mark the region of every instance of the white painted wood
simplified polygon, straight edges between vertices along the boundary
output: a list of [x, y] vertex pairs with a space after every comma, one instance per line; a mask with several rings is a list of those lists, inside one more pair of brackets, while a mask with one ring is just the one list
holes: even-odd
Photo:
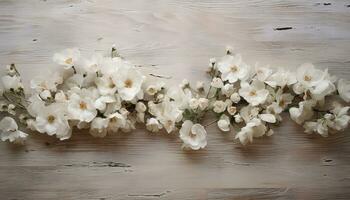
[[[0, 5], [0, 66], [15, 62], [24, 75], [26, 83], [36, 74], [52, 68], [52, 53], [65, 48], [77, 46], [86, 54], [96, 51], [106, 51], [115, 43], [122, 55], [136, 63], [147, 66], [156, 65], [156, 73], [172, 76], [171, 83], [179, 83], [184, 77], [193, 81], [205, 79], [205, 71], [210, 57], [223, 55], [225, 45], [234, 45], [249, 64], [260, 63], [280, 67], [293, 68], [304, 62], [312, 62], [321, 67], [328, 67], [331, 73], [343, 78], [350, 78], [350, 2], [341, 0], [319, 1], [281, 1], [235, 0], [206, 1], [184, 0], [180, 1], [160, 0], [153, 1], [141, 0], [68, 0], [64, 1], [44, 0], [1, 0]], [[314, 135], [308, 136], [290, 120], [286, 120], [273, 137], [257, 140], [252, 146], [244, 147], [232, 140], [234, 135], [221, 133], [213, 126], [209, 128], [208, 149], [196, 152], [185, 152], [180, 149], [181, 143], [175, 134], [151, 134], [141, 130], [128, 134], [120, 134], [102, 139], [95, 139], [83, 132], [74, 134], [72, 140], [60, 142], [53, 138], [38, 134], [28, 141], [26, 147], [18, 147], [4, 143], [0, 143], [0, 199], [206, 199], [258, 199], [348, 199], [350, 182], [350, 142], [349, 131], [326, 139]], [[273, 30], [284, 27], [293, 27], [288, 30]]]

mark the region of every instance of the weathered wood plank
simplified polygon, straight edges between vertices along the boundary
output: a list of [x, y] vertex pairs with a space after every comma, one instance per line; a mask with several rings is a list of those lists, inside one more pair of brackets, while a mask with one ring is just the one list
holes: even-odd
[[[226, 44], [233, 45], [241, 52], [248, 63], [253, 64], [257, 61], [277, 67], [292, 68], [306, 61], [310, 61], [321, 67], [328, 67], [332, 73], [344, 78], [350, 77], [350, 10], [348, 1], [336, 0], [324, 2], [295, 0], [282, 1], [278, 0], [267, 1], [249, 0], [230, 1], [226, 0], [217, 1], [211, 0], [199, 1], [191, 0], [171, 1], [167, 0], [151, 1], [131, 0], [127, 1], [97, 0], [31, 0], [25, 1], [1, 0], [0, 5], [0, 65], [16, 62], [25, 77], [25, 83], [36, 74], [53, 67], [51, 57], [54, 52], [68, 47], [77, 46], [87, 55], [95, 51], [106, 51], [115, 42], [122, 54], [136, 63], [148, 66], [157, 65], [146, 70], [155, 70], [160, 74], [173, 76], [169, 83], [178, 83], [183, 77], [193, 81], [205, 79], [204, 71], [210, 57], [221, 55]], [[34, 135], [24, 148], [0, 143], [0, 199], [284, 199], [349, 199], [350, 173], [350, 131], [326, 138], [306, 134], [285, 116], [286, 120], [273, 137], [257, 140], [252, 146], [244, 147], [233, 141], [233, 133], [221, 133], [213, 126], [209, 127], [208, 148], [197, 152], [185, 152], [180, 149], [181, 143], [175, 134], [151, 134], [140, 129], [130, 134], [120, 134], [101, 139], [94, 139], [84, 132], [74, 134], [70, 141], [61, 141], [39, 134]]]

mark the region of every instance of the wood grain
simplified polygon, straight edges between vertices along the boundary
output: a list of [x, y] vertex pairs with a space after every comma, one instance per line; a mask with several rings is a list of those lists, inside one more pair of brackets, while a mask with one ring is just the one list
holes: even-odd
[[[149, 68], [160, 74], [173, 76], [169, 83], [179, 83], [184, 77], [194, 82], [205, 78], [204, 72], [210, 57], [222, 55], [225, 45], [234, 45], [249, 64], [259, 63], [279, 67], [294, 68], [300, 64], [309, 61], [323, 68], [328, 67], [331, 73], [343, 78], [350, 78], [350, 2], [341, 0], [320, 1], [282, 0], [263, 1], [255, 0], [220, 1], [210, 0], [156, 0], [152, 1], [140, 0], [58, 0], [28, 0], [24, 1], [2, 0], [0, 4], [0, 66], [15, 62], [25, 77], [25, 82], [37, 74], [52, 68], [52, 53], [65, 48], [77, 46], [88, 56], [94, 51], [105, 52], [114, 42], [123, 56], [138, 64], [155, 67]], [[246, 148], [233, 141], [233, 133], [221, 133], [213, 125], [208, 128], [208, 148], [197, 152], [181, 151], [181, 143], [175, 134], [151, 134], [141, 129], [129, 134], [122, 133], [101, 139], [94, 139], [84, 132], [78, 132], [68, 141], [62, 141], [40, 134], [35, 134], [24, 147], [0, 143], [0, 199], [231, 199], [350, 199], [350, 142], [349, 131], [325, 139], [315, 135], [307, 135], [286, 116], [282, 127], [277, 128], [273, 137], [260, 139]]]

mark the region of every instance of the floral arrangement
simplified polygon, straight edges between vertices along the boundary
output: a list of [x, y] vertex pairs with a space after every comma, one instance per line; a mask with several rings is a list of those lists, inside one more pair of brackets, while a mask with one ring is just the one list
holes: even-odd
[[[96, 54], [87, 59], [81, 57], [81, 53], [77, 48], [67, 49], [53, 56], [53, 61], [64, 69], [56, 71], [45, 76], [36, 77], [30, 81], [30, 91], [25, 92], [19, 72], [14, 64], [7, 66], [7, 74], [1, 78], [3, 85], [3, 89], [0, 93], [2, 97], [0, 104], [1, 119], [0, 124], [1, 140], [19, 143], [23, 143], [29, 134], [19, 130], [18, 123], [32, 133], [37, 132], [54, 135], [62, 141], [70, 138], [74, 129], [88, 129], [90, 134], [95, 137], [101, 137], [121, 131], [129, 132], [136, 128], [137, 124], [142, 124], [150, 132], [164, 132], [171, 133], [179, 129], [179, 136], [183, 143], [183, 148], [197, 150], [207, 146], [207, 133], [205, 127], [215, 123], [221, 131], [234, 133], [236, 138], [244, 145], [252, 143], [254, 138], [273, 135], [273, 127], [278, 125], [282, 121], [281, 112], [289, 111], [291, 119], [304, 127], [306, 133], [317, 133], [326, 138], [331, 133], [342, 131], [348, 126], [350, 119], [348, 113], [349, 107], [341, 105], [350, 102], [350, 81], [339, 79], [330, 75], [327, 70], [316, 69], [311, 63], [303, 64], [295, 71], [288, 71], [284, 69], [275, 69], [256, 65], [252, 67], [243, 61], [240, 54], [233, 53], [232, 48], [226, 48], [226, 53], [223, 57], [210, 59], [209, 66], [207, 73], [212, 81], [207, 85], [202, 82], [198, 82], [194, 85], [185, 79], [179, 86], [167, 88], [160, 75], [141, 73], [141, 69], [121, 57], [114, 46], [108, 56]], [[211, 112], [216, 118], [215, 122], [202, 126], [203, 119]]]

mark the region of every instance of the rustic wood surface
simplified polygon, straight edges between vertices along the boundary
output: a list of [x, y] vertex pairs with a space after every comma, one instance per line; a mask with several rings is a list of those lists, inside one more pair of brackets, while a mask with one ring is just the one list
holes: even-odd
[[[350, 79], [350, 1], [336, 0], [323, 1], [307, 0], [271, 0], [267, 1], [257, 0], [176, 0], [153, 0], [97, 0], [0, 0], [0, 66], [15, 62], [25, 77], [25, 83], [36, 74], [52, 67], [52, 53], [68, 47], [79, 47], [86, 54], [96, 51], [106, 51], [114, 42], [123, 56], [136, 63], [147, 66], [156, 65], [151, 69], [160, 74], [172, 76], [171, 83], [180, 82], [184, 77], [194, 81], [206, 78], [204, 72], [210, 57], [222, 55], [226, 44], [234, 45], [249, 64], [257, 62], [273, 66], [293, 68], [306, 61], [310, 61], [321, 67], [328, 67], [331, 73]], [[206, 149], [196, 152], [181, 151], [181, 143], [176, 134], [151, 134], [141, 129], [129, 134], [120, 134], [101, 139], [94, 139], [84, 132], [74, 134], [71, 140], [61, 142], [54, 138], [35, 133], [23, 148], [5, 143], [0, 143], [0, 199], [231, 199], [350, 199], [350, 140], [349, 131], [325, 139], [315, 135], [307, 135], [284, 115], [285, 120], [274, 136], [257, 140], [253, 145], [243, 147], [233, 140], [233, 133], [220, 133], [214, 125], [208, 128], [208, 145]]]

